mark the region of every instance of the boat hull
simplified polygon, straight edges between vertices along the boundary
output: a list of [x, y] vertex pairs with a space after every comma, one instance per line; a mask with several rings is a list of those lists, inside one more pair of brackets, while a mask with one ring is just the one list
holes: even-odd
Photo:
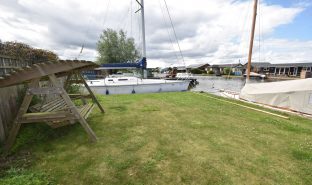
[[90, 87], [94, 93], [98, 94], [102, 94], [106, 95], [115, 94], [136, 94], [149, 93], [170, 92], [176, 92], [187, 91], [189, 86], [190, 81], [182, 81], [178, 82], [170, 83], [150, 84], [143, 84], [123, 85], [112, 85], [94, 86], [90, 86]]

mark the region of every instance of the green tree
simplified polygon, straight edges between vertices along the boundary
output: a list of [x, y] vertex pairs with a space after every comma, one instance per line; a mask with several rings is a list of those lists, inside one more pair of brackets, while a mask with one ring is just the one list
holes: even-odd
[[97, 49], [99, 53], [99, 56], [97, 62], [101, 64], [106, 63], [119, 63], [126, 62], [130, 61], [133, 62], [138, 59], [140, 55], [136, 47], [135, 46], [134, 39], [132, 38], [127, 38], [127, 37], [126, 33], [122, 30], [118, 32], [114, 30], [110, 29], [107, 29], [103, 31], [97, 44]]
[[231, 68], [227, 67], [226, 68], [225, 67], [223, 71], [225, 75], [229, 75], [231, 72]]

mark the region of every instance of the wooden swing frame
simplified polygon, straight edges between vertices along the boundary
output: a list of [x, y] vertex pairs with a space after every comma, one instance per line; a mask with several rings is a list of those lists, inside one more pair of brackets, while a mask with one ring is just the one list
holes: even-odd
[[[90, 141], [94, 142], [97, 141], [97, 137], [85, 119], [92, 110], [95, 103], [102, 113], [105, 113], [103, 108], [81, 74], [81, 71], [94, 68], [96, 64], [84, 61], [58, 61], [56, 62], [51, 62], [36, 64], [34, 66], [19, 70], [18, 72], [13, 72], [13, 75], [8, 75], [6, 79], [0, 79], [0, 87], [14, 85], [28, 81], [28, 86], [26, 90], [26, 93], [5, 143], [4, 150], [6, 155], [12, 147], [15, 141], [22, 124], [26, 123], [45, 122], [49, 124], [47, 125], [58, 127], [58, 123], [64, 123], [71, 124], [77, 122], [79, 122], [89, 137]], [[28, 112], [31, 101], [35, 95], [59, 95], [61, 100], [64, 101], [63, 104], [57, 105], [62, 109], [55, 111], [51, 108], [52, 111], [38, 112]], [[83, 84], [88, 92], [88, 95], [77, 94], [73, 95], [68, 94], [65, 89], [69, 87], [73, 82], [76, 84]], [[94, 104], [91, 107], [86, 104], [80, 109], [75, 105], [70, 96], [79, 97], [83, 100], [87, 97], [91, 98]], [[48, 79], [52, 86], [50, 87], [40, 87], [39, 83], [42, 78]], [[63, 86], [57, 78], [58, 77], [68, 76]], [[75, 81], [70, 78], [74, 76], [76, 76]], [[66, 108], [62, 110], [65, 106]]]

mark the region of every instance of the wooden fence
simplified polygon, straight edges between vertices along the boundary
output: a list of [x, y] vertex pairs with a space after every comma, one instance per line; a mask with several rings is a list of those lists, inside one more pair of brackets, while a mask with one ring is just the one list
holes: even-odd
[[13, 86], [4, 88], [0, 88], [0, 143], [4, 142], [7, 135], [19, 108], [19, 105], [22, 100], [20, 98], [20, 94], [24, 93], [23, 92], [23, 85], [19, 85], [17, 86]]
[[5, 75], [19, 68], [32, 65], [32, 62], [28, 61], [22, 61], [12, 57], [0, 55], [0, 77]]

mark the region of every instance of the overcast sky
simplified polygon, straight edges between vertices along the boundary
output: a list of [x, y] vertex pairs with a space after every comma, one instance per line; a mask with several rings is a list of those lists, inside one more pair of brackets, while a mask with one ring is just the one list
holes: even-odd
[[[26, 43], [35, 47], [51, 50], [55, 52], [63, 59], [73, 59], [78, 57], [81, 46], [86, 45], [79, 59], [95, 60], [97, 56], [96, 43], [103, 29], [110, 28], [127, 30], [127, 35], [135, 38], [137, 46], [141, 49], [140, 18], [139, 13], [133, 13], [139, 8], [135, 0], [0, 0], [0, 40], [5, 41], [17, 41]], [[240, 60], [242, 64], [246, 62], [250, 32], [253, 0], [167, 0], [168, 7], [170, 12], [186, 65], [201, 63], [236, 63]], [[312, 5], [310, 0], [260, 0], [254, 48], [253, 62], [269, 62], [273, 63], [296, 62], [312, 62]], [[146, 38], [148, 67], [180, 66], [184, 65], [183, 61], [178, 49], [163, 0], [145, 0]]]

